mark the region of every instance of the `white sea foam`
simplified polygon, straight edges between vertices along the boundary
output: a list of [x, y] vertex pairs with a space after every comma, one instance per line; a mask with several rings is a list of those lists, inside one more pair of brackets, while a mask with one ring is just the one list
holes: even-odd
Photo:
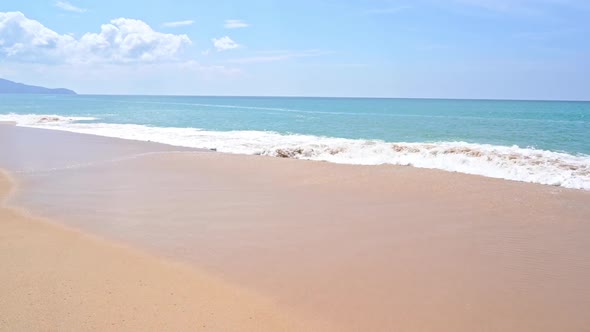
[[88, 117], [65, 117], [54, 115], [23, 115], [9, 114], [0, 116], [0, 121], [13, 121], [22, 126], [51, 129], [144, 141], [152, 141], [179, 146], [212, 149], [222, 152], [241, 154], [254, 154], [290, 158], [328, 161], [336, 163], [372, 165], [385, 164], [408, 165], [416, 167], [438, 169], [497, 178], [590, 190], [590, 155], [578, 155], [514, 146], [501, 146], [460, 142], [411, 143], [322, 137], [307, 135], [286, 135], [273, 132], [259, 131], [210, 131], [191, 128], [169, 128], [127, 124], [87, 123], [78, 121], [95, 119]]
[[53, 125], [60, 125], [72, 123], [80, 121], [84, 121], [97, 120], [97, 118], [91, 117], [68, 117], [57, 115], [49, 115], [27, 114], [16, 114], [13, 113], [9, 114], [0, 114], [0, 121], [7, 121], [16, 122], [20, 126], [30, 126]]

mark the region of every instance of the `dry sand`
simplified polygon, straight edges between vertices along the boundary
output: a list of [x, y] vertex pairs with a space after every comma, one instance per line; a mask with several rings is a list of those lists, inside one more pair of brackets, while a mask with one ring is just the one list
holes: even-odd
[[[85, 330], [104, 331], [266, 331], [302, 331], [311, 327], [279, 312], [273, 302], [252, 292], [211, 277], [183, 264], [164, 261], [122, 246], [118, 246], [81, 233], [51, 224], [44, 220], [32, 217], [15, 209], [0, 205], [0, 331], [81, 331]], [[0, 172], [0, 200], [4, 200], [12, 185], [6, 175]]]
[[[305, 322], [327, 322], [338, 331], [588, 331], [590, 306], [590, 193], [581, 191], [416, 168], [384, 166], [370, 167], [199, 152], [174, 153], [172, 147], [82, 135], [11, 127], [0, 132], [0, 163], [16, 174], [20, 187], [11, 202], [71, 227], [176, 260], [182, 260], [215, 277], [274, 300], [278, 311]], [[97, 271], [98, 265], [81, 255], [80, 260], [88, 263], [79, 272]], [[23, 274], [34, 272], [37, 263], [25, 265]], [[133, 294], [124, 299], [133, 304]], [[123, 278], [122, 285], [134, 282]], [[112, 270], [125, 269], [125, 263]], [[11, 237], [16, 244], [23, 240]]]

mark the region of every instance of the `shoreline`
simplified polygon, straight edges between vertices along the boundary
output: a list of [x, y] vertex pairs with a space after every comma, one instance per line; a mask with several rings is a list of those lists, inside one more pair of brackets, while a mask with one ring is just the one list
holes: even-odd
[[329, 330], [328, 325], [310, 324], [281, 311], [273, 300], [198, 270], [187, 264], [157, 257], [119, 243], [114, 243], [61, 225], [58, 221], [41, 218], [5, 204], [6, 199], [17, 185], [4, 170], [0, 169], [0, 245], [0, 261], [4, 269], [0, 276], [0, 329], [16, 330], [71, 329], [80, 331], [91, 330], [205, 330], [276, 331]]
[[164, 257], [164, 261], [182, 261], [217, 278], [275, 301], [280, 312], [291, 313], [301, 322], [323, 322], [319, 331], [333, 326], [335, 330], [446, 330], [461, 331], [484, 330], [523, 331], [577, 330], [590, 323], [583, 310], [590, 302], [590, 290], [583, 285], [590, 276], [587, 242], [590, 192], [409, 167], [344, 165], [288, 159], [203, 152], [173, 153], [174, 147], [87, 135], [14, 127], [10, 131], [0, 127], [0, 148], [8, 152], [0, 158], [0, 165], [9, 165], [14, 170], [32, 170], [17, 174], [22, 186], [9, 202], [91, 235]]
[[421, 169], [435, 169], [447, 172], [474, 175], [526, 183], [534, 183], [552, 186], [590, 191], [590, 155], [581, 153], [539, 149], [532, 147], [525, 147], [456, 141], [420, 142], [391, 142], [379, 140], [330, 137], [307, 134], [282, 134], [277, 132], [259, 131], [214, 131], [191, 128], [163, 127], [130, 124], [84, 123], [84, 120], [97, 120], [91, 117], [68, 117], [53, 115], [41, 115], [31, 114], [25, 115], [9, 114], [6, 119], [17, 122], [17, 127], [58, 131], [129, 140], [140, 143], [155, 142], [180, 148], [211, 150], [228, 154], [249, 155], [259, 155], [291, 159], [331, 162], [331, 164], [408, 166]]

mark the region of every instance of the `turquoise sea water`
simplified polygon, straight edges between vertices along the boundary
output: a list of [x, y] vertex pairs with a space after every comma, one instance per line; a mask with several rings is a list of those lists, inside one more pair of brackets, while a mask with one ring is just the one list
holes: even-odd
[[330, 98], [123, 96], [106, 96], [0, 95], [0, 120], [14, 120], [20, 125], [88, 133], [134, 139], [159, 141], [170, 144], [215, 149], [226, 152], [273, 155], [359, 164], [401, 164], [463, 172], [510, 179], [580, 188], [590, 187], [590, 102], [461, 100]]

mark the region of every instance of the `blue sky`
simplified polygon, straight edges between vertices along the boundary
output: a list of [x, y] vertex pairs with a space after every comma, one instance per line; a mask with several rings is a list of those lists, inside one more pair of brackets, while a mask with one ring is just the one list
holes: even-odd
[[554, 99], [590, 100], [590, 2], [586, 0], [448, 0], [252, 1], [158, 1], [71, 0], [67, 1], [2, 1], [0, 5], [0, 77], [33, 84], [71, 88], [83, 93], [126, 94], [364, 96], [373, 97]]

